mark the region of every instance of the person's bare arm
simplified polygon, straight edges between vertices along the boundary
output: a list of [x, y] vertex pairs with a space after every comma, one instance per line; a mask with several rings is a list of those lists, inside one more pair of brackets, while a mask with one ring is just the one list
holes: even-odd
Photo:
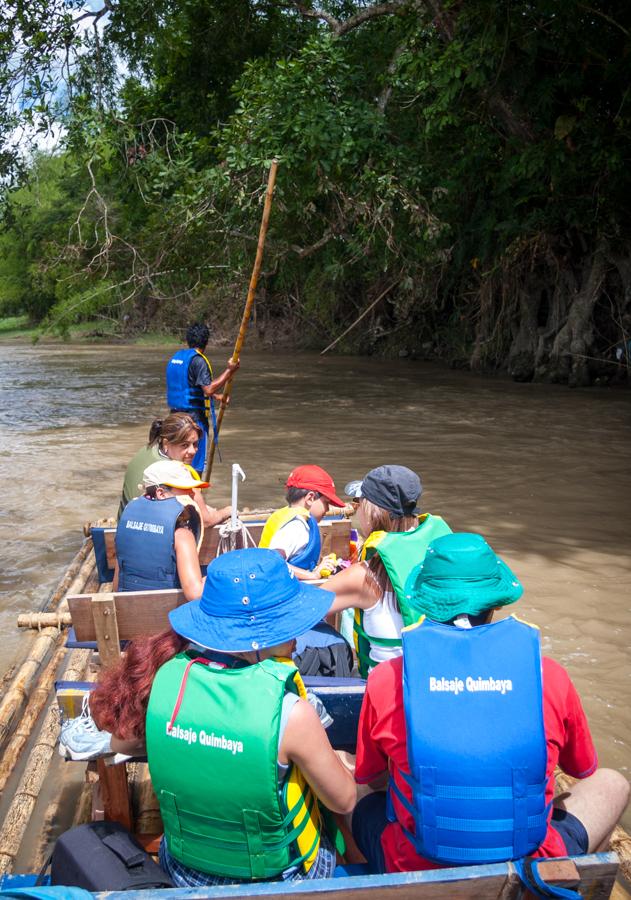
[[378, 588], [371, 579], [366, 577], [367, 573], [365, 567], [360, 563], [356, 563], [329, 578], [321, 587], [326, 590], [335, 593], [336, 597], [329, 612], [337, 612], [347, 608], [355, 608], [368, 609], [375, 605], [379, 598]]
[[146, 748], [145, 741], [140, 739], [122, 739], [118, 738], [114, 735], [112, 735], [110, 743], [111, 748], [115, 753], [119, 753], [131, 756], [142, 756], [146, 755]]
[[240, 361], [234, 363], [229, 359], [227, 367], [221, 375], [211, 381], [210, 385], [202, 385], [201, 388], [205, 396], [212, 396], [222, 389], [234, 373], [240, 366]]
[[203, 583], [194, 534], [187, 528], [177, 528], [175, 532], [174, 541], [176, 555], [178, 578], [187, 601], [201, 598]]
[[199, 509], [204, 527], [211, 527], [227, 520], [232, 515], [232, 507], [228, 506], [218, 509], [207, 505], [201, 490], [195, 489], [193, 492], [193, 498]]
[[349, 813], [353, 810], [356, 800], [356, 789], [354, 779], [350, 771], [344, 766], [331, 746], [317, 713], [306, 700], [299, 700], [292, 708], [279, 749], [279, 759], [281, 763], [292, 762], [297, 765], [317, 796], [331, 811], [344, 814]]

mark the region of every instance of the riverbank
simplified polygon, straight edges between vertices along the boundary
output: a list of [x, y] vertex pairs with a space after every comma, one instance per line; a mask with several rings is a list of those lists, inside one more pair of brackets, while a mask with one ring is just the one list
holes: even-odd
[[[64, 334], [47, 331], [29, 322], [28, 315], [0, 318], [0, 343], [26, 344], [106, 346], [171, 347], [183, 343], [183, 328], [173, 331], [163, 327], [158, 330], [137, 331], [132, 329], [121, 331], [121, 323], [114, 320], [96, 319], [69, 326]], [[251, 322], [247, 337], [248, 349], [260, 352], [277, 352], [320, 353], [331, 335], [317, 342], [296, 330], [295, 324], [280, 318], [271, 320]], [[402, 360], [418, 363], [431, 363], [441, 369], [468, 369], [470, 376], [515, 381], [507, 371], [481, 368], [471, 369], [463, 359], [447, 359], [430, 351], [416, 352], [391, 347], [378, 354], [354, 352], [341, 344], [330, 356], [339, 354], [353, 358], [369, 358], [392, 362]], [[616, 361], [616, 370], [613, 375], [597, 375], [589, 387], [628, 389], [631, 385], [628, 366]], [[211, 347], [231, 350], [238, 330], [238, 323], [224, 323], [211, 327]]]
[[0, 317], [0, 342], [62, 344], [77, 342], [84, 343], [106, 343], [137, 345], [171, 345], [178, 342], [180, 336], [157, 331], [127, 335], [121, 334], [118, 323], [100, 320], [93, 320], [70, 326], [66, 335], [55, 334], [51, 331], [43, 331], [41, 327], [30, 323], [28, 316]]

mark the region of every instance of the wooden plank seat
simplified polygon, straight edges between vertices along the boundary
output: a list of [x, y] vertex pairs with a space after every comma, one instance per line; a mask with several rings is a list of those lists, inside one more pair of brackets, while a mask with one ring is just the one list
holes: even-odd
[[[97, 571], [100, 583], [112, 582], [114, 574], [114, 566], [116, 558], [115, 541], [116, 528], [93, 526], [91, 530], [96, 560]], [[342, 516], [331, 516], [323, 519], [319, 526], [322, 540], [322, 554], [335, 553], [338, 557], [345, 558], [349, 557], [351, 522]], [[204, 538], [199, 553], [200, 564], [203, 570], [216, 556], [220, 538], [219, 525], [205, 530]], [[265, 523], [265, 518], [258, 518], [252, 521], [246, 517], [245, 523], [253, 539], [258, 543]]]
[[[91, 895], [100, 900], [150, 900], [155, 897], [165, 900], [211, 900], [215, 898], [247, 900], [257, 898], [268, 900], [285, 900], [289, 898], [304, 898], [308, 900], [453, 900], [525, 900], [532, 897], [520, 881], [513, 863], [504, 863], [382, 875], [349, 874], [344, 867], [338, 867], [334, 878], [293, 883], [269, 882], [161, 890], [113, 891], [101, 892]], [[578, 888], [581, 895], [592, 900], [605, 900], [611, 896], [618, 869], [618, 856], [612, 852], [586, 855], [563, 860], [550, 859], [539, 862], [539, 874], [548, 885]], [[0, 891], [13, 891], [17, 888], [34, 888], [38, 875], [0, 875]], [[66, 896], [66, 888], [58, 887], [58, 897]], [[54, 897], [54, 888], [48, 896]]]

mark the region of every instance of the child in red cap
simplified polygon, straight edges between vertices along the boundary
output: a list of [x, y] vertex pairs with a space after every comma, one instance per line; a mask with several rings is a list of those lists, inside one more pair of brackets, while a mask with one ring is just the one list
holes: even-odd
[[287, 491], [286, 496], [287, 506], [275, 511], [268, 519], [260, 539], [259, 546], [276, 550], [284, 557], [299, 579], [319, 578], [321, 546], [321, 539], [318, 525], [331, 506], [344, 507], [344, 502], [337, 495], [332, 477], [320, 467], [313, 464], [296, 467], [290, 474], [286, 483]]

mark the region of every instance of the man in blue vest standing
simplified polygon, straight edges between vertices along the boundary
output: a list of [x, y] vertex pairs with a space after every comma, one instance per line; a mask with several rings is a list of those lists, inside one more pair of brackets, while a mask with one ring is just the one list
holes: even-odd
[[196, 454], [191, 465], [201, 474], [204, 468], [206, 456], [206, 448], [211, 418], [214, 422], [213, 400], [221, 401], [222, 397], [219, 391], [223, 388], [239, 365], [229, 360], [227, 367], [219, 377], [213, 379], [212, 370], [209, 360], [204, 356], [210, 333], [208, 327], [198, 323], [189, 326], [186, 333], [188, 348], [177, 351], [169, 361], [166, 368], [167, 402], [172, 412], [180, 411], [188, 413], [198, 421], [204, 432]]

